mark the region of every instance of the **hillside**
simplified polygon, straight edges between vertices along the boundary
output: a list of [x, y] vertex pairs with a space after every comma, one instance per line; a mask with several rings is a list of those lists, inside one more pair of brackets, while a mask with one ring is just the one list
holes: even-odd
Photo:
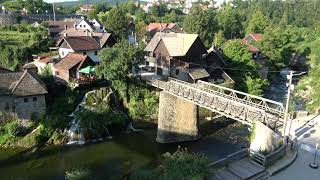
[[79, 0], [77, 1], [72, 1], [66, 2], [56, 3], [57, 5], [66, 6], [75, 6], [81, 4], [91, 4], [95, 5], [93, 4], [105, 3], [105, 2], [110, 5], [115, 5], [117, 3], [127, 2], [129, 0], [89, 0], [91, 1], [87, 0]]

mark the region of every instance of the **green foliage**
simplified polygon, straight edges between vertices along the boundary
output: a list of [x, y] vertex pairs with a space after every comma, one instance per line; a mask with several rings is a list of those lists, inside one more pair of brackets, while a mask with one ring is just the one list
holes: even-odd
[[188, 33], [199, 34], [200, 39], [204, 42], [205, 45], [210, 46], [213, 40], [213, 37], [215, 29], [214, 23], [215, 24], [214, 18], [214, 14], [210, 11], [203, 11], [199, 6], [195, 6], [188, 15], [185, 16], [183, 23], [183, 27], [184, 31]]
[[0, 4], [4, 6], [5, 6], [7, 10], [14, 11], [22, 11], [24, 7], [28, 12], [29, 13], [46, 13], [46, 11], [51, 12], [52, 8], [50, 4], [47, 3], [42, 0], [18, 0], [14, 1], [6, 1]]
[[224, 53], [231, 67], [235, 68], [233, 69], [238, 69], [238, 71], [232, 71], [230, 72], [232, 76], [238, 85], [237, 88], [240, 90], [257, 95], [261, 95], [263, 94], [263, 90], [265, 90], [268, 85], [268, 81], [261, 78], [258, 72], [259, 67], [256, 62], [252, 59], [252, 55], [248, 51], [246, 46], [241, 43], [241, 40], [230, 40], [224, 44]]
[[117, 38], [121, 39], [125, 39], [127, 37], [128, 33], [127, 29], [129, 24], [129, 21], [125, 13], [119, 6], [113, 8], [108, 12], [106, 21], [104, 23], [114, 34]]
[[44, 124], [42, 123], [40, 123], [37, 127], [36, 129], [35, 129], [30, 133], [20, 139], [16, 142], [16, 145], [20, 147], [24, 147], [28, 148], [33, 147], [39, 144], [40, 143], [46, 142], [49, 138], [51, 134], [51, 130], [46, 128]]
[[181, 179], [185, 179], [200, 180], [204, 179], [204, 177], [208, 175], [210, 171], [208, 166], [209, 162], [208, 158], [202, 154], [193, 153], [189, 153], [186, 149], [181, 149], [179, 148], [176, 152], [172, 154], [168, 153], [164, 155], [165, 158], [163, 162], [164, 175], [164, 179], [172, 180]]
[[224, 37], [227, 39], [240, 38], [243, 34], [243, 29], [242, 24], [243, 16], [241, 16], [239, 12], [234, 8], [230, 6], [227, 6], [226, 8], [221, 11], [218, 12], [217, 17], [217, 22], [219, 23], [219, 27], [224, 33]]
[[245, 77], [245, 81], [248, 93], [254, 95], [259, 96], [263, 95], [264, 90], [268, 87], [269, 84], [267, 79], [256, 78], [252, 77], [247, 74]]
[[41, 52], [46, 52], [50, 49], [47, 48], [53, 44], [52, 40], [46, 37], [47, 35], [46, 29], [42, 27], [34, 28], [30, 25], [23, 21], [20, 25], [10, 26], [0, 28], [0, 66], [13, 70], [15, 70], [17, 66], [22, 64], [25, 61], [31, 58], [31, 55]]
[[247, 34], [252, 33], [264, 33], [264, 31], [270, 24], [268, 17], [267, 17], [259, 10], [252, 14], [247, 26], [246, 31]]
[[127, 107], [129, 111], [130, 117], [137, 119], [156, 118], [153, 116], [157, 114], [159, 97], [157, 96], [156, 96], [155, 92], [149, 89], [144, 85], [137, 82], [132, 82], [134, 83], [130, 83], [128, 91], [129, 97], [129, 101], [127, 105]]
[[18, 120], [8, 120], [10, 121], [6, 123], [5, 122], [1, 128], [0, 126], [0, 145], [6, 144], [7, 142], [11, 142], [17, 139], [17, 136], [21, 134], [22, 130], [18, 122]]

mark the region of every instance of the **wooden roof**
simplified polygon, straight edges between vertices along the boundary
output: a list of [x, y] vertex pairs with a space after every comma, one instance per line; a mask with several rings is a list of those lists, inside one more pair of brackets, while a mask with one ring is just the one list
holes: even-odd
[[83, 62], [87, 60], [92, 61], [92, 60], [89, 56], [85, 55], [86, 56], [79, 54], [70, 54], [70, 52], [67, 56], [62, 59], [57, 63], [55, 64], [55, 68], [59, 70], [68, 70], [72, 68], [77, 65], [79, 65], [79, 67], [77, 69], [80, 67]]
[[63, 42], [66, 42], [70, 48], [74, 50], [75, 51], [82, 51], [93, 50], [97, 50], [101, 49], [100, 43], [93, 37], [87, 36], [76, 36], [72, 37], [63, 37], [63, 38], [58, 44], [59, 47]]
[[151, 40], [148, 44], [145, 49], [145, 51], [148, 51], [153, 52], [161, 40], [163, 41], [171, 57], [172, 56], [185, 56], [188, 51], [191, 47], [198, 37], [198, 35], [196, 34], [173, 33], [164, 33], [158, 32]]
[[46, 86], [38, 76], [25, 70], [24, 72], [19, 72], [1, 73], [0, 76], [0, 95], [5, 95], [24, 96], [29, 96], [33, 95], [46, 94], [47, 92]]

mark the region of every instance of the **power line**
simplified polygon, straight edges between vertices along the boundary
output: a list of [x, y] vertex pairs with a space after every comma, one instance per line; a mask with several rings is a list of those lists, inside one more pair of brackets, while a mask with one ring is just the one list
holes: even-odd
[[[252, 72], [257, 72], [257, 70], [242, 69], [232, 68], [222, 67], [212, 66], [200, 64], [191, 62], [187, 62], [179, 60], [174, 59], [174, 61], [177, 61], [181, 63], [182, 61], [182, 63], [186, 63], [199, 66], [204, 67], [212, 68], [216, 69], [220, 69], [234, 71]], [[283, 71], [268, 71], [269, 74], [269, 72], [272, 73], [278, 73]], [[305, 71], [293, 71], [296, 72], [301, 72], [301, 73]]]

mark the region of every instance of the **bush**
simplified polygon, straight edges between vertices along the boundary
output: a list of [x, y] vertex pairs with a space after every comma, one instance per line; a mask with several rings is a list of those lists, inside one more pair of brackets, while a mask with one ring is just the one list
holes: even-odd
[[4, 128], [5, 128], [6, 132], [9, 136], [15, 137], [19, 135], [21, 132], [21, 127], [19, 125], [18, 121], [15, 121], [11, 122], [7, 124], [6, 124]]
[[168, 153], [164, 155], [165, 159], [163, 163], [164, 175], [164, 179], [169, 180], [180, 180], [184, 179], [193, 180], [203, 180], [205, 176], [207, 176], [210, 172], [209, 166], [209, 161], [207, 157], [205, 155], [201, 154], [194, 153], [190, 153], [185, 149], [183, 149], [179, 148], [176, 152], [172, 154]]

